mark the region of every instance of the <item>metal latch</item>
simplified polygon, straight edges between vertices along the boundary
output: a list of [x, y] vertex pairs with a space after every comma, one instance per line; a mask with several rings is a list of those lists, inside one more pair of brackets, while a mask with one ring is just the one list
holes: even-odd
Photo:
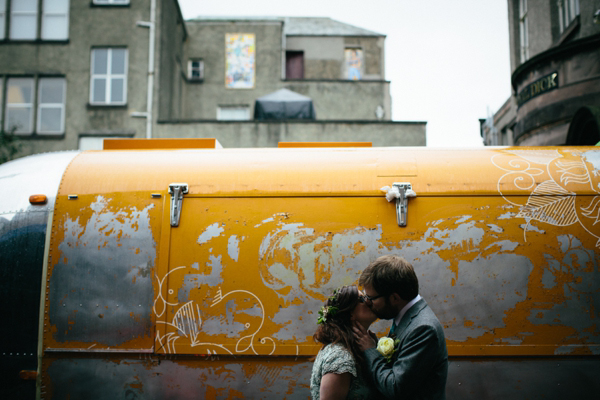
[[390, 202], [395, 199], [396, 201], [396, 209], [398, 227], [399, 226], [403, 227], [407, 225], [407, 215], [408, 197], [417, 197], [416, 193], [412, 189], [412, 185], [407, 182], [401, 182], [399, 183], [393, 183], [392, 188], [388, 186], [382, 187], [384, 188], [380, 189], [386, 193], [386, 199]]
[[170, 221], [172, 227], [176, 227], [179, 226], [182, 205], [183, 199], [183, 195], [188, 193], [188, 183], [173, 183], [169, 185], [169, 194], [171, 195], [170, 212]]
[[396, 198], [396, 206], [397, 220], [398, 226], [403, 227], [407, 225], [407, 217], [408, 197], [416, 197], [416, 193], [412, 189], [412, 185], [406, 181], [401, 183], [393, 183], [393, 189], [397, 189], [399, 193], [399, 197]]

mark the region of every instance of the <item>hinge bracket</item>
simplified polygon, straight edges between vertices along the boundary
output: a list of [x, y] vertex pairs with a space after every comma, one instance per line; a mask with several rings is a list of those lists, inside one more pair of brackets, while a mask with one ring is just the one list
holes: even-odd
[[188, 183], [173, 183], [169, 185], [169, 194], [171, 195], [170, 212], [170, 222], [172, 227], [176, 227], [179, 226], [180, 219], [183, 199], [183, 195], [188, 193]]

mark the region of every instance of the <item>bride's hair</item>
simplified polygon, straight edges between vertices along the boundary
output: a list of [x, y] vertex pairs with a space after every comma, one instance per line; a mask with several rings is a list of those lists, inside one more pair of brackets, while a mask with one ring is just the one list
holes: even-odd
[[344, 286], [336, 290], [333, 295], [327, 299], [322, 310], [325, 310], [325, 318], [320, 318], [318, 327], [313, 337], [315, 341], [323, 344], [323, 346], [330, 344], [340, 344], [350, 351], [356, 360], [357, 368], [360, 369], [360, 365], [364, 359], [362, 352], [356, 343], [353, 334], [351, 316], [352, 312], [359, 302], [359, 292], [357, 286], [353, 285], [349, 286]]

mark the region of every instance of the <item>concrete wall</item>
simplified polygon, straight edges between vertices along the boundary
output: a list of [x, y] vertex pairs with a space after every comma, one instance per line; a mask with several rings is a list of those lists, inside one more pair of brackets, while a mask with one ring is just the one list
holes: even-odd
[[364, 61], [363, 80], [384, 80], [384, 37], [344, 37], [334, 36], [330, 37], [324, 36], [287, 36], [285, 46], [287, 50], [304, 51], [304, 65], [305, 79], [312, 80], [345, 80], [346, 76], [344, 51], [346, 47], [359, 48], [363, 49]]
[[[216, 119], [218, 106], [249, 106], [251, 118], [254, 112], [254, 103], [257, 98], [285, 87], [313, 98], [318, 120], [336, 119], [377, 120], [376, 110], [379, 105], [384, 109], [383, 120], [391, 120], [391, 100], [389, 92], [389, 82], [384, 81], [384, 37], [295, 36], [282, 39], [282, 20], [197, 20], [187, 21], [188, 38], [185, 44], [185, 66], [189, 58], [204, 58], [205, 77], [202, 83], [185, 82], [182, 92], [181, 118], [199, 120]], [[255, 34], [256, 56], [256, 68], [255, 87], [251, 89], [229, 89], [225, 87], [225, 37], [226, 33], [251, 33]], [[365, 81], [351, 81], [344, 79], [344, 50], [348, 46], [361, 47], [365, 55]], [[281, 80], [284, 49], [305, 51], [305, 80]]]
[[360, 141], [372, 142], [373, 146], [426, 146], [426, 122], [386, 122], [348, 121], [302, 122], [295, 121], [273, 122], [222, 122], [210, 121], [200, 122], [196, 121], [173, 123], [167, 121], [158, 125], [156, 131], [156, 137], [198, 138], [217, 138], [223, 146], [229, 148], [252, 147], [277, 147], [278, 142], [287, 142]]
[[181, 118], [182, 100], [182, 93], [187, 67], [187, 61], [184, 54], [184, 42], [187, 38], [185, 24], [180, 14], [177, 0], [164, 0], [158, 2], [157, 18], [158, 22], [156, 35], [159, 64], [157, 64], [155, 93], [158, 115], [158, 119], [164, 119]]
[[383, 120], [391, 120], [391, 100], [389, 92], [389, 82], [383, 81], [363, 81], [358, 84], [354, 81], [310, 81], [290, 81], [284, 82], [283, 86], [291, 90], [307, 96], [313, 99], [318, 120], [325, 119], [337, 119], [377, 120], [376, 110], [379, 105], [384, 108], [384, 114]]
[[[204, 62], [205, 79], [203, 83], [197, 84], [190, 83], [185, 85], [183, 92], [184, 97], [182, 119], [216, 119], [217, 107], [227, 105], [247, 105], [251, 107], [251, 115], [253, 115], [253, 105], [256, 98], [272, 92], [280, 88], [282, 35], [281, 37], [282, 21], [203, 22], [187, 21], [188, 38], [186, 42], [186, 60], [192, 58], [203, 58]], [[251, 89], [229, 89], [225, 87], [225, 37], [226, 33], [251, 33], [255, 35], [255, 47], [256, 51], [255, 66], [255, 87]]]

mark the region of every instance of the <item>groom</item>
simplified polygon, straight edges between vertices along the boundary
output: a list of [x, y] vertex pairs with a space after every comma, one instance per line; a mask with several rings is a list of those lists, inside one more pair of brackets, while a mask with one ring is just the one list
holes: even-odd
[[445, 399], [445, 390], [448, 368], [448, 358], [444, 334], [441, 324], [431, 309], [418, 293], [418, 280], [412, 265], [402, 258], [394, 255], [380, 256], [362, 272], [359, 283], [364, 289], [366, 303], [379, 318], [392, 320], [392, 326], [388, 335], [396, 341], [394, 352], [388, 355], [389, 361], [376, 349], [377, 343], [372, 332], [368, 332], [360, 325], [353, 326], [356, 342], [365, 355], [366, 368], [378, 390], [388, 399]]

